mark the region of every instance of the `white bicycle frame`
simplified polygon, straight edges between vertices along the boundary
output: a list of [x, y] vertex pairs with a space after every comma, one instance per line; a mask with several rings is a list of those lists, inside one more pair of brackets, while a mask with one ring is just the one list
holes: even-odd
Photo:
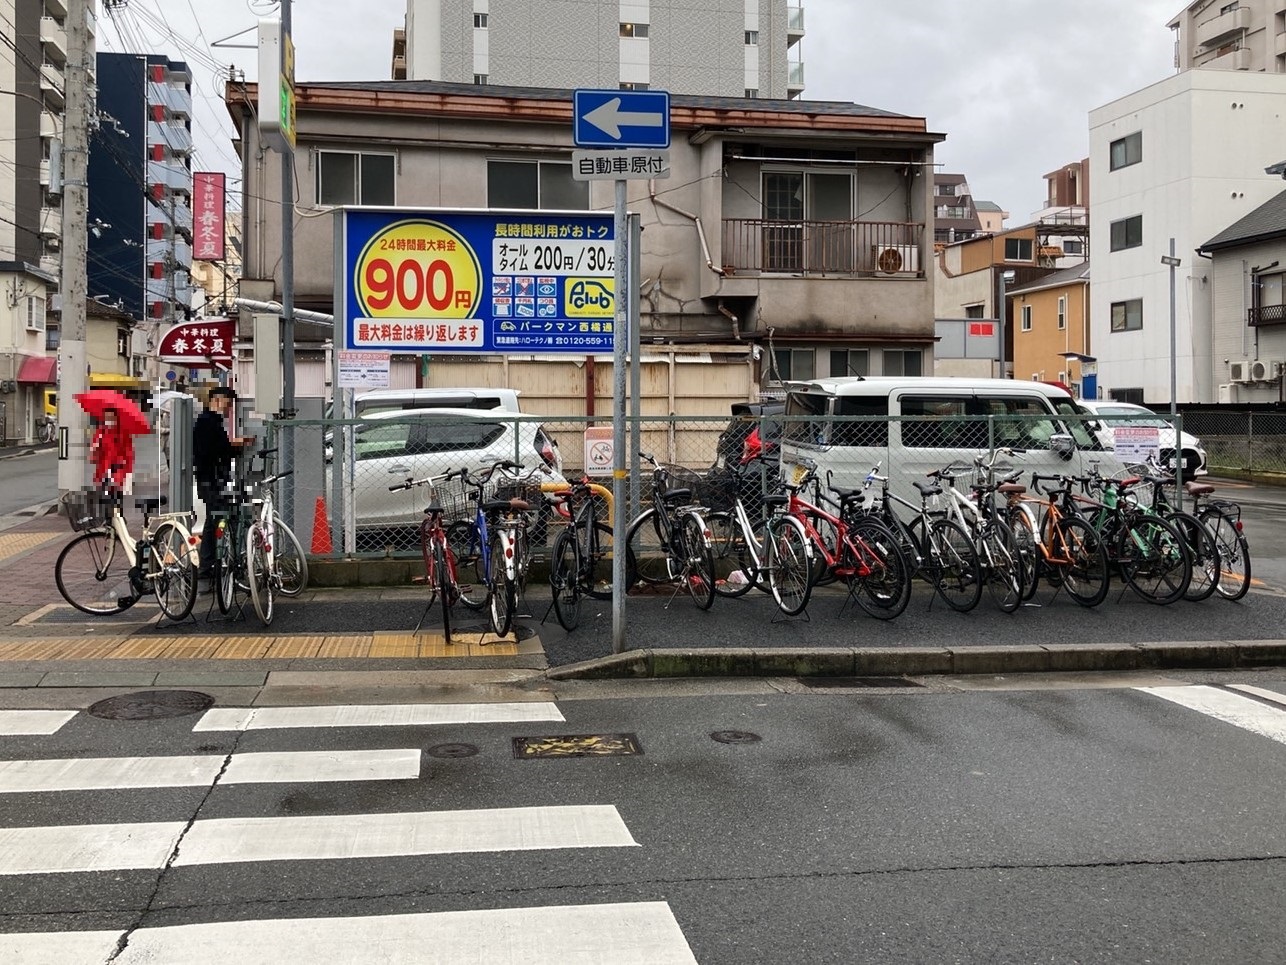
[[[111, 519], [106, 528], [114, 533], [115, 538], [109, 548], [105, 562], [108, 566], [114, 558], [117, 544], [121, 546], [131, 571], [139, 563], [136, 548], [137, 540], [130, 531], [119, 506], [113, 505]], [[199, 566], [198, 551], [193, 542], [190, 530], [182, 520], [190, 514], [175, 513], [171, 514], [151, 514], [149, 520], [155, 522], [170, 522], [178, 529], [184, 539], [189, 558], [193, 566]], [[155, 530], [151, 527], [145, 527], [142, 536], [144, 543]]]
[[[506, 579], [512, 583], [517, 583], [519, 579], [518, 567], [520, 562], [517, 542], [518, 522], [513, 518], [499, 520], [494, 529], [489, 528], [489, 532], [499, 533], [501, 540]], [[501, 473], [500, 481], [515, 484], [532, 483], [538, 470], [527, 470], [522, 476], [512, 472]]]

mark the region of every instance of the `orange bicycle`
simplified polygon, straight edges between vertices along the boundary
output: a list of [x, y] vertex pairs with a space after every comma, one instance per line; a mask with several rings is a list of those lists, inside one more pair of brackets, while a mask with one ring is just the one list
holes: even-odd
[[[1110, 586], [1106, 553], [1098, 532], [1077, 514], [1072, 504], [1072, 486], [1081, 480], [1070, 476], [1044, 476], [1032, 474], [1032, 489], [1045, 497], [1037, 498], [1025, 494], [1025, 488], [1013, 483], [1005, 487], [1009, 523], [1027, 567], [1023, 598], [1028, 601], [1034, 596], [1042, 576], [1056, 589], [1064, 589], [1075, 602], [1086, 607], [1098, 606], [1106, 597]], [[1059, 483], [1044, 490], [1040, 487], [1043, 481]]]

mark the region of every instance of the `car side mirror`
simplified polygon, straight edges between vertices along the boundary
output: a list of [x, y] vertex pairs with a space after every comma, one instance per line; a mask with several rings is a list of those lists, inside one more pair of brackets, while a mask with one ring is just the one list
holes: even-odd
[[1070, 459], [1076, 448], [1074, 439], [1070, 434], [1064, 433], [1056, 433], [1049, 438], [1049, 448], [1064, 459]]

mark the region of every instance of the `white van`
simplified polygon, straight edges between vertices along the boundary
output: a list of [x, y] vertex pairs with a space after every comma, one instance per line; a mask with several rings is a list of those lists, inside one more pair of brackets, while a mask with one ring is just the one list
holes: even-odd
[[855, 377], [789, 382], [780, 455], [784, 480], [802, 478], [806, 462], [816, 463], [821, 482], [857, 489], [877, 462], [890, 479], [891, 491], [918, 506], [921, 499], [912, 482], [953, 463], [968, 465], [994, 447], [1012, 449], [1013, 455], [996, 461], [1025, 471], [1023, 481], [1030, 482], [1030, 473], [1083, 475], [1095, 467], [1107, 476], [1124, 469], [1087, 427], [1070, 393], [1052, 384], [1016, 380], [930, 377]]

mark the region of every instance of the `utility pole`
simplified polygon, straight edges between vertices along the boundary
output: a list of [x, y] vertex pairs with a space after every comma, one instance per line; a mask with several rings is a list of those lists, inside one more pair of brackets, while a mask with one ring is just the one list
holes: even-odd
[[[292, 131], [290, 141], [281, 153], [282, 273], [282, 383], [281, 416], [288, 423], [295, 418], [295, 359], [293, 249], [294, 144]], [[281, 0], [281, 44], [284, 63], [291, 87], [294, 83], [292, 21], [292, 0]], [[293, 472], [294, 454], [294, 433], [287, 427], [280, 442], [279, 467], [282, 472]], [[294, 486], [282, 487], [281, 509], [282, 517], [294, 523]], [[267, 79], [260, 77], [260, 85]], [[293, 128], [294, 117], [289, 121]]]
[[87, 418], [74, 397], [88, 388], [86, 312], [87, 278], [87, 180], [89, 121], [92, 107], [88, 71], [88, 0], [68, 0], [66, 23], [67, 51], [64, 120], [60, 289], [62, 300], [58, 385], [59, 450], [58, 484], [62, 493], [79, 489], [86, 485], [87, 443]]

